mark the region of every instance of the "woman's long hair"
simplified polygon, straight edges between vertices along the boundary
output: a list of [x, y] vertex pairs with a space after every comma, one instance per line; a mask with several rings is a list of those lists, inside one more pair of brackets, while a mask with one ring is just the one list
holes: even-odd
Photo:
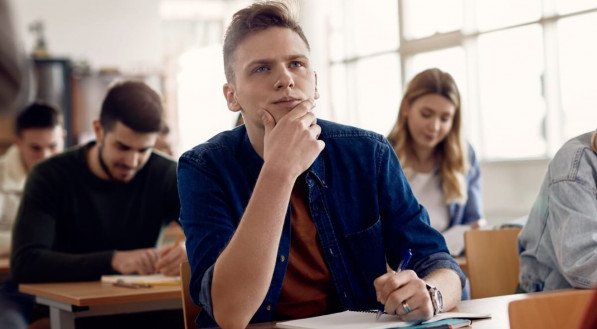
[[436, 68], [432, 68], [419, 73], [411, 80], [406, 89], [400, 105], [397, 121], [387, 138], [391, 144], [400, 160], [405, 172], [408, 177], [413, 176], [414, 141], [408, 127], [406, 113], [409, 107], [420, 97], [430, 94], [438, 94], [451, 101], [455, 107], [452, 126], [445, 139], [438, 144], [435, 149], [435, 154], [439, 160], [442, 188], [446, 204], [454, 202], [463, 203], [467, 200], [467, 190], [464, 178], [469, 166], [467, 155], [467, 150], [461, 137], [461, 103], [459, 90], [451, 75]]

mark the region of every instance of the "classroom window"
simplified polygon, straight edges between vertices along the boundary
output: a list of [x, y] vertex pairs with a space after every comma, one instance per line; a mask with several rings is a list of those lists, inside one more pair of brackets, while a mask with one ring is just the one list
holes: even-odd
[[337, 122], [357, 126], [375, 131], [385, 135], [389, 132], [397, 114], [397, 109], [401, 87], [401, 71], [398, 52], [399, 40], [399, 31], [397, 17], [398, 3], [394, 1], [333, 0], [330, 18], [330, 87], [332, 95], [332, 119]]
[[480, 35], [478, 44], [479, 58], [479, 89], [480, 106], [483, 110], [481, 124], [484, 128], [482, 132], [485, 153], [498, 158], [509, 158], [538, 157], [546, 154], [546, 143], [543, 131], [543, 124], [546, 113], [544, 100], [542, 94], [542, 75], [544, 66], [542, 60], [543, 53], [541, 28], [537, 25], [532, 25], [519, 28]]
[[499, 1], [489, 0], [475, 0], [474, 4], [476, 11], [475, 20], [478, 30], [485, 31], [529, 22], [538, 20], [541, 16], [541, 0], [526, 0], [522, 1], [516, 0], [503, 0]]
[[[597, 25], [597, 2], [590, 0], [505, 0], [499, 3], [491, 0], [447, 0], [345, 1], [335, 0], [336, 10], [330, 15], [343, 24], [332, 27], [332, 37], [344, 46], [331, 58], [331, 75], [333, 114], [339, 121], [374, 130], [385, 135], [396, 117], [403, 87], [416, 73], [431, 67], [438, 67], [452, 73], [462, 92], [465, 137], [474, 145], [480, 158], [487, 160], [509, 160], [550, 157], [568, 139], [587, 131], [594, 130], [597, 123], [597, 85], [592, 81], [597, 72], [594, 60], [597, 56], [597, 45], [593, 40]], [[375, 37], [363, 42], [363, 34], [354, 33], [349, 23], [353, 18], [361, 16], [370, 20], [367, 27], [371, 37], [390, 27], [398, 32], [397, 43], [389, 39], [385, 48]], [[391, 65], [375, 67], [373, 58], [391, 54], [401, 64], [390, 72]], [[379, 25], [365, 13], [364, 3], [374, 3], [376, 11], [384, 13], [385, 20]], [[387, 11], [395, 7], [397, 11], [391, 23]], [[388, 79], [384, 84], [378, 83], [382, 79]], [[339, 12], [345, 19], [336, 17]], [[396, 82], [390, 77], [400, 77]], [[369, 113], [375, 107], [375, 114]]]
[[[397, 117], [399, 100], [397, 96], [401, 92], [400, 75], [400, 70], [398, 57], [395, 53], [366, 58], [358, 62], [356, 66], [357, 86], [356, 90], [358, 114], [357, 121], [363, 123], [360, 127], [379, 132], [385, 135], [390, 131]], [[385, 109], [393, 109], [393, 111], [388, 111]]]

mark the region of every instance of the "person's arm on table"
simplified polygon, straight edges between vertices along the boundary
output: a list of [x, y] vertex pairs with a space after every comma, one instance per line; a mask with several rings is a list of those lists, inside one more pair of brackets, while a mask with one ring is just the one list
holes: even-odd
[[398, 273], [391, 271], [381, 276], [374, 281], [378, 301], [384, 304], [384, 309], [386, 313], [399, 315], [403, 321], [408, 321], [426, 320], [434, 316], [434, 310], [427, 284], [434, 286], [441, 292], [443, 300], [443, 310], [448, 310], [454, 308], [459, 304], [461, 296], [461, 281], [458, 275], [453, 270], [445, 268], [440, 268], [432, 272], [423, 279], [419, 278], [415, 272], [411, 270], [402, 271]]
[[292, 189], [298, 176], [307, 169], [324, 148], [323, 142], [317, 140], [320, 130], [314, 115], [310, 111], [312, 102], [303, 102], [276, 123], [269, 113], [263, 110], [262, 117], [265, 127], [263, 154], [264, 163], [248, 205], [237, 229], [229, 243], [216, 261], [213, 275], [212, 294], [213, 311], [216, 322], [224, 328], [244, 328], [260, 306], [269, 288], [276, 260], [278, 247]]

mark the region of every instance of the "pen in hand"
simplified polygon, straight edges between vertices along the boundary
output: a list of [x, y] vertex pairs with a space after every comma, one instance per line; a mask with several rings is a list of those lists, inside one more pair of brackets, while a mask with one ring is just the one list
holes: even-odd
[[[409, 263], [412, 256], [412, 252], [410, 248], [402, 251], [401, 260], [399, 264], [395, 274], [397, 274], [402, 271], [405, 270]], [[383, 309], [379, 309], [376, 314], [376, 321], [379, 320], [379, 319], [384, 312], [384, 310]]]

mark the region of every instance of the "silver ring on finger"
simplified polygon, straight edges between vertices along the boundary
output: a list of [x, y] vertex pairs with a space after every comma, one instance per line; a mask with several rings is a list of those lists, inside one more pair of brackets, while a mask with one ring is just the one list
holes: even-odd
[[402, 304], [402, 306], [404, 310], [404, 314], [407, 314], [411, 312], [412, 311], [410, 307], [406, 301], [403, 301]]

